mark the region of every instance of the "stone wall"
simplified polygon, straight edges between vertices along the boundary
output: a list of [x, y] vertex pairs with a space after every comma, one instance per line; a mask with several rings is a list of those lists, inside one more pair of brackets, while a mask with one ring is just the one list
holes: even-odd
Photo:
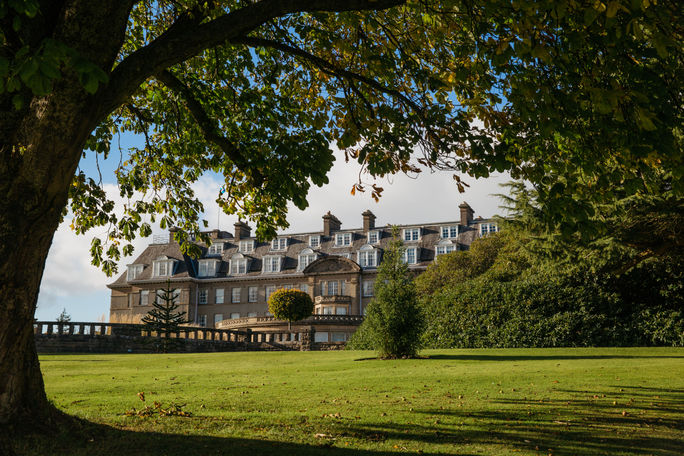
[[[37, 351], [41, 353], [152, 353], [157, 352], [157, 345], [163, 338], [148, 334], [143, 325], [81, 322], [59, 324], [54, 322], [34, 322], [34, 334]], [[174, 343], [170, 351], [182, 353], [222, 352], [237, 351], [332, 350], [344, 348], [344, 343], [314, 343], [314, 330], [304, 329], [298, 332], [285, 332], [279, 331], [257, 332], [246, 330], [239, 331], [188, 327], [176, 334], [170, 335]]]

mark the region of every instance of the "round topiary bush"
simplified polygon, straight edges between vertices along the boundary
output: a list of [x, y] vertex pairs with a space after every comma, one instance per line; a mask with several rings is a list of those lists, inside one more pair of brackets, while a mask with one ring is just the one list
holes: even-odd
[[278, 319], [288, 321], [290, 327], [292, 321], [297, 321], [309, 317], [313, 312], [314, 308], [314, 304], [310, 296], [303, 291], [291, 289], [280, 289], [272, 293], [268, 301], [269, 311]]

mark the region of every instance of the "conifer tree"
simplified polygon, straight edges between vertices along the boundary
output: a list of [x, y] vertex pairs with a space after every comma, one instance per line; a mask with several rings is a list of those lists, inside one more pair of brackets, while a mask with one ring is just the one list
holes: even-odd
[[56, 321], [59, 323], [67, 323], [71, 321], [71, 317], [67, 312], [65, 308], [64, 307], [62, 311], [60, 314], [57, 318]]
[[395, 230], [393, 239], [383, 254], [383, 259], [378, 271], [378, 275], [374, 286], [375, 296], [368, 306], [365, 321], [360, 329], [369, 339], [374, 348], [378, 351], [380, 357], [390, 359], [416, 356], [421, 342], [421, 336], [424, 329], [424, 319], [420, 309], [417, 304], [417, 296], [415, 286], [407, 265], [403, 260], [404, 251], [403, 244]]
[[182, 325], [189, 322], [186, 318], [186, 311], [177, 311], [179, 306], [175, 301], [178, 291], [177, 289], [172, 289], [169, 281], [167, 281], [166, 288], [155, 291], [155, 298], [152, 304], [154, 308], [141, 320], [148, 331], [155, 332], [161, 337], [157, 342], [157, 350], [165, 353], [178, 345], [178, 339], [172, 339], [171, 334], [177, 333]]

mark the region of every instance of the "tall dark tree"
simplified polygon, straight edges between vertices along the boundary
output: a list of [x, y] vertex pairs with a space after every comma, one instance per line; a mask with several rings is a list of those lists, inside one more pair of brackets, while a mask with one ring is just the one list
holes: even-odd
[[179, 306], [176, 302], [179, 292], [177, 289], [172, 289], [170, 282], [167, 282], [166, 288], [156, 290], [155, 294], [155, 298], [152, 304], [153, 308], [142, 318], [142, 322], [150, 333], [156, 333], [158, 338], [155, 342], [158, 351], [166, 353], [178, 346], [179, 340], [170, 337], [177, 334], [181, 326], [190, 322], [186, 317], [186, 311], [178, 311]]
[[[0, 424], [36, 418], [53, 410], [46, 399], [31, 330], [42, 272], [53, 236], [68, 206], [78, 234], [96, 226], [109, 226], [107, 235], [92, 242], [93, 262], [111, 274], [122, 254], [131, 255], [133, 236], [151, 234], [145, 214], [163, 226], [179, 225], [178, 241], [198, 235], [202, 206], [189, 187], [207, 169], [225, 176], [225, 192], [218, 200], [227, 212], [258, 222], [257, 235], [267, 238], [286, 225], [287, 202], [305, 208], [308, 186], [324, 184], [333, 159], [331, 144], [336, 144], [374, 176], [417, 169], [415, 163], [479, 177], [506, 169], [537, 184], [548, 223], [582, 230], [592, 201], [610, 201], [617, 186], [628, 195], [652, 192], [656, 182], [666, 182], [668, 191], [681, 197], [684, 179], [681, 148], [683, 55], [682, 8], [676, 0], [653, 2], [514, 1], [508, 0], [427, 2], [420, 0], [215, 0], [16, 0], [0, 3], [0, 285]], [[144, 146], [126, 151], [117, 175], [122, 196], [128, 201], [121, 216], [99, 181], [77, 168], [83, 155], [106, 156], [119, 135], [128, 131], [144, 136]], [[191, 242], [183, 244], [188, 251], [197, 251]], [[372, 186], [375, 197], [383, 190]]]
[[417, 302], [417, 295], [415, 285], [407, 265], [403, 259], [405, 250], [395, 231], [395, 236], [383, 253], [382, 259], [374, 286], [374, 297], [367, 306], [366, 317], [359, 330], [379, 354], [380, 358], [390, 358], [415, 357], [421, 345], [421, 335], [424, 329], [424, 318]]
[[64, 307], [62, 311], [55, 320], [59, 323], [67, 323], [71, 321], [71, 316], [67, 313], [65, 308]]

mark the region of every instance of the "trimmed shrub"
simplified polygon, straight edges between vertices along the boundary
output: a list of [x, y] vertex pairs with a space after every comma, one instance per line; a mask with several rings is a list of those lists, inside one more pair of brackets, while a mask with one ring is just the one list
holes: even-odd
[[278, 319], [288, 321], [289, 327], [293, 321], [299, 321], [312, 315], [314, 308], [314, 304], [309, 294], [299, 290], [289, 289], [280, 289], [272, 293], [268, 301], [269, 311]]

